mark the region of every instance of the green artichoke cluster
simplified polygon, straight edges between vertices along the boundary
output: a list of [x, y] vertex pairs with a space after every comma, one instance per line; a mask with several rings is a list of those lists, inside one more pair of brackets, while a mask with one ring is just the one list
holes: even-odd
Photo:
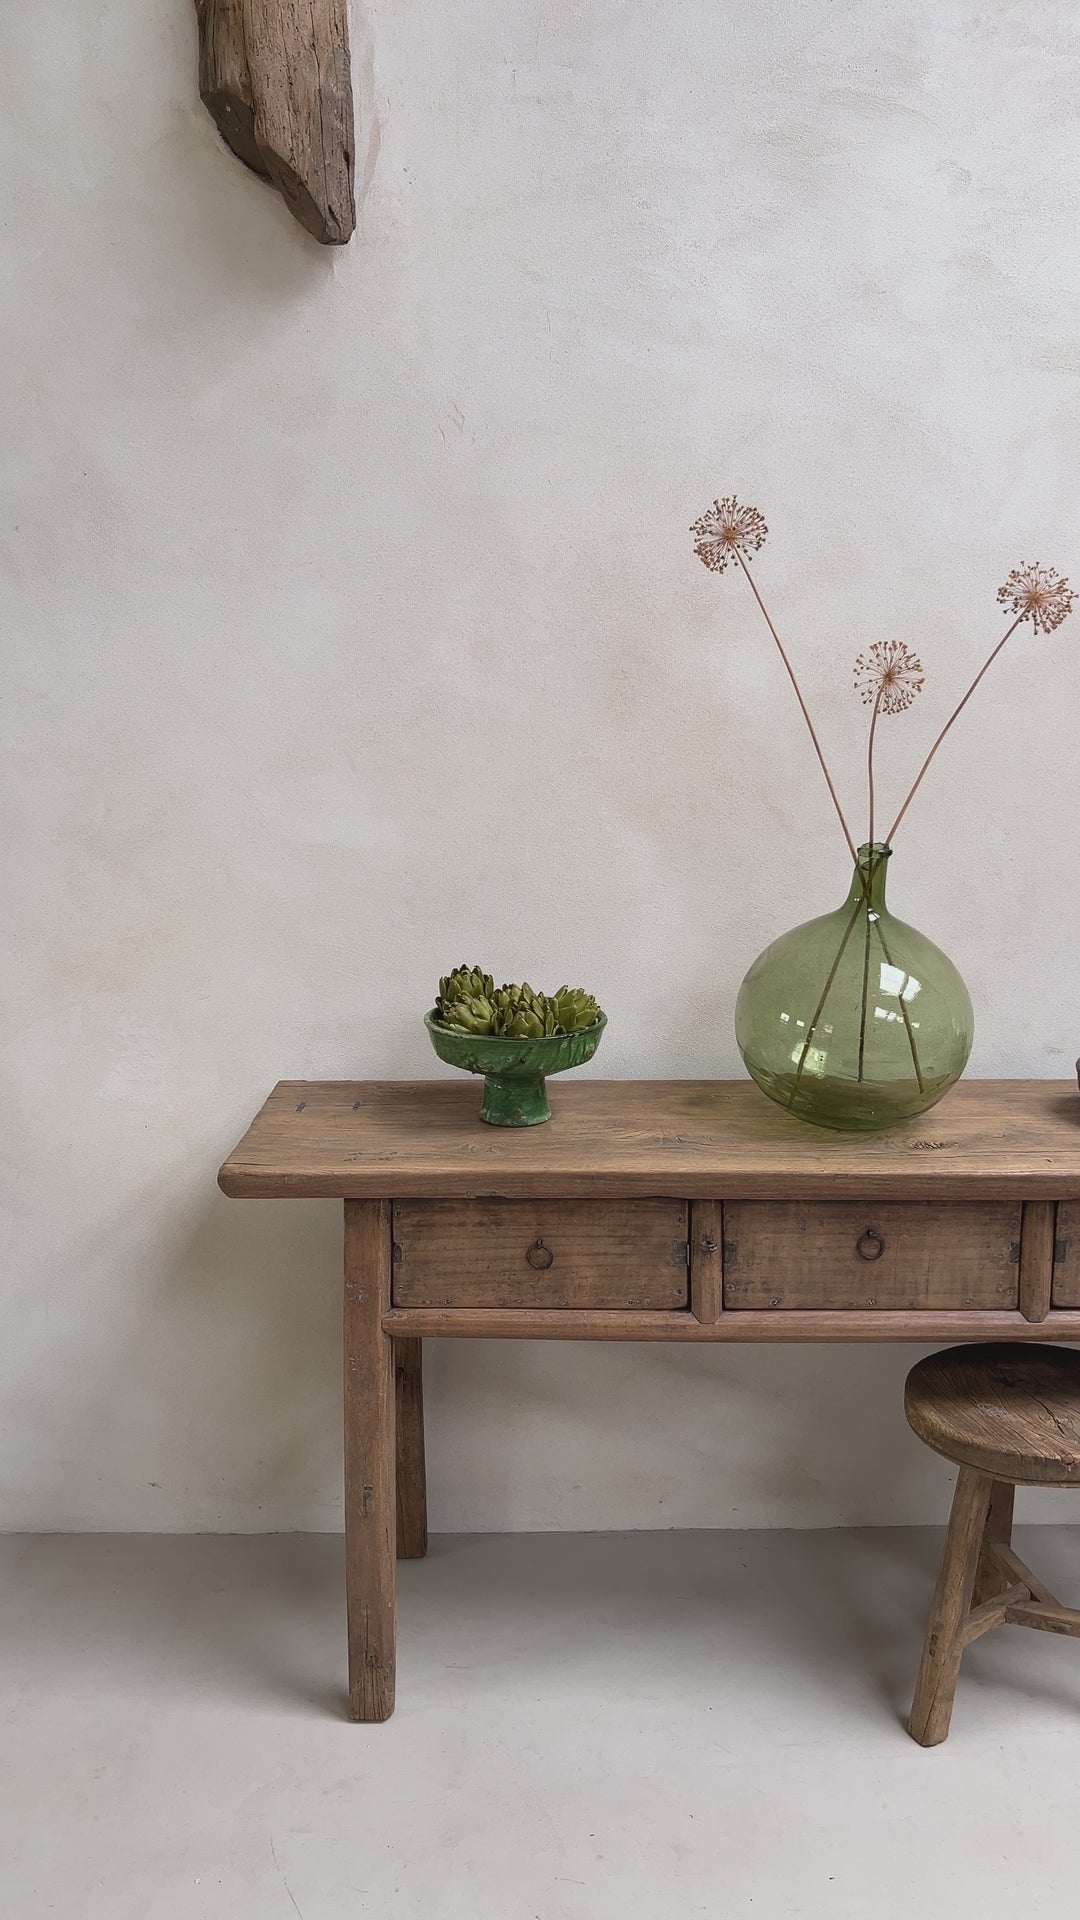
[[595, 998], [582, 989], [564, 986], [551, 996], [535, 990], [528, 984], [506, 984], [496, 989], [492, 976], [463, 965], [441, 979], [435, 1006], [435, 1017], [441, 1025], [462, 1032], [500, 1037], [531, 1038], [565, 1035], [591, 1028], [603, 1017]]

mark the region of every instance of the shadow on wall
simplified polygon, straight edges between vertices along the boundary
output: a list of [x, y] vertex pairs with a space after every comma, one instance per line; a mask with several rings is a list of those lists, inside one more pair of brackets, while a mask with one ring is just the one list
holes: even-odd
[[94, 1246], [84, 1249], [89, 1283], [99, 1304], [92, 1348], [73, 1319], [71, 1335], [54, 1314], [48, 1329], [51, 1392], [42, 1391], [41, 1368], [23, 1365], [24, 1397], [16, 1389], [7, 1410], [28, 1465], [13, 1486], [11, 1525], [53, 1531], [108, 1530], [262, 1532], [339, 1528], [341, 1509], [341, 1209], [335, 1202], [232, 1204], [213, 1189], [214, 1168], [200, 1166], [197, 1184], [158, 1182], [98, 1222]]
[[235, 1202], [214, 1191], [198, 1221], [177, 1267], [174, 1305], [183, 1317], [190, 1368], [204, 1362], [198, 1421], [186, 1430], [186, 1448], [195, 1487], [221, 1494], [224, 1521], [246, 1531], [338, 1528], [342, 1501], [341, 1322], [342, 1212], [340, 1202]]
[[923, 1349], [893, 1346], [704, 1345], [684, 1348], [630, 1344], [509, 1342], [428, 1342], [425, 1353], [431, 1522], [435, 1531], [735, 1527], [816, 1527], [944, 1521], [950, 1496], [951, 1472], [909, 1434], [902, 1408], [904, 1374]]

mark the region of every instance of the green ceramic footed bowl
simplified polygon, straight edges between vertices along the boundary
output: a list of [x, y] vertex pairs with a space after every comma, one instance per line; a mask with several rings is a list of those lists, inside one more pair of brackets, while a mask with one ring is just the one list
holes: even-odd
[[424, 1020], [438, 1057], [450, 1065], [484, 1076], [485, 1083], [480, 1118], [490, 1124], [517, 1127], [537, 1124], [551, 1118], [545, 1087], [545, 1076], [577, 1067], [593, 1058], [606, 1024], [605, 1015], [592, 1027], [568, 1035], [521, 1038], [475, 1035], [441, 1026], [432, 1009]]

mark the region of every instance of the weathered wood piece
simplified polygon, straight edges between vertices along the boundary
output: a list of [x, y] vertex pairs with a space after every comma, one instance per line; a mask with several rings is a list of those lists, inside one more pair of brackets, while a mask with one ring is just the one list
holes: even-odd
[[428, 1545], [425, 1443], [422, 1368], [422, 1343], [420, 1339], [408, 1338], [394, 1341], [397, 1411], [396, 1455], [397, 1529], [397, 1556], [402, 1559], [423, 1558]]
[[393, 1711], [395, 1694], [395, 1388], [392, 1340], [383, 1332], [382, 1319], [389, 1305], [391, 1253], [390, 1206], [386, 1201], [348, 1202], [344, 1208], [345, 1542], [350, 1715], [356, 1721], [385, 1721]]
[[1057, 1209], [1053, 1202], [1033, 1201], [1026, 1204], [1023, 1210], [1019, 1271], [1019, 1307], [1028, 1321], [1037, 1322], [1045, 1320], [1051, 1310]]
[[924, 1747], [939, 1744], [948, 1734], [989, 1503], [991, 1477], [965, 1465], [959, 1472], [945, 1546], [931, 1607], [926, 1639], [909, 1722], [911, 1736]]
[[1057, 1208], [1054, 1275], [1052, 1302], [1054, 1308], [1069, 1309], [1080, 1308], [1080, 1202], [1074, 1199], [1061, 1205]]
[[228, 145], [245, 164], [273, 183], [300, 224], [323, 244], [345, 244], [355, 229], [353, 108], [346, 0], [195, 0], [200, 39], [199, 92]]
[[462, 1309], [532, 1308], [550, 1303], [596, 1310], [686, 1307], [688, 1292], [687, 1205], [676, 1201], [479, 1201], [399, 1201], [394, 1208], [393, 1306]]
[[[985, 1361], [1008, 1363], [994, 1381], [979, 1375], [984, 1349], [966, 1347], [972, 1368], [955, 1379], [956, 1352], [922, 1363], [946, 1381], [933, 1416], [911, 1422], [929, 1443], [990, 1482], [965, 1609], [947, 1592], [947, 1617], [965, 1641], [1006, 1622], [1071, 1634], [1075, 1619], [1014, 1557], [1011, 1536], [1012, 1480], [1080, 1485], [1080, 1418], [1075, 1405], [1079, 1359], [1044, 1341], [1080, 1341], [1080, 1293], [1064, 1247], [1073, 1224], [1080, 1237], [1080, 1103], [1057, 1082], [960, 1083], [932, 1114], [869, 1138], [827, 1134], [790, 1118], [746, 1083], [581, 1083], [554, 1086], [551, 1124], [529, 1129], [492, 1129], [480, 1123], [470, 1082], [281, 1082], [218, 1175], [224, 1192], [243, 1197], [341, 1197], [346, 1209], [346, 1468], [351, 1706], [356, 1717], [385, 1718], [393, 1702], [394, 1535], [403, 1556], [422, 1552], [425, 1534], [420, 1340], [428, 1336], [684, 1342], [1005, 1340]], [[747, 1243], [744, 1229], [768, 1248], [769, 1304], [728, 1310], [722, 1292]], [[946, 1687], [932, 1672], [923, 1687], [925, 1728], [942, 1725]], [[874, 1294], [848, 1285], [852, 1257], [877, 1277]], [[394, 1210], [408, 1230], [399, 1268], [392, 1266]], [[401, 1520], [395, 1514], [395, 1352]], [[1045, 1312], [1048, 1271], [1059, 1275], [1049, 1316]], [[394, 1272], [401, 1274], [397, 1298], [447, 1304], [392, 1304]], [[958, 1658], [948, 1632], [936, 1642]], [[521, 1222], [530, 1228], [522, 1267]], [[654, 1283], [669, 1305], [651, 1305]]]
[[1016, 1554], [1011, 1544], [1015, 1484], [1080, 1485], [1080, 1355], [1045, 1345], [967, 1347], [931, 1356], [911, 1370], [905, 1392], [905, 1411], [914, 1431], [937, 1451], [961, 1463], [909, 1724], [910, 1733], [921, 1745], [934, 1745], [946, 1739], [963, 1651], [971, 1642], [1001, 1625], [1015, 1625], [1080, 1638], [1080, 1610], [1064, 1606]]
[[723, 1205], [718, 1201], [695, 1201], [691, 1210], [690, 1237], [690, 1306], [695, 1319], [703, 1325], [714, 1326], [720, 1318], [723, 1308], [724, 1215]]
[[1006, 1610], [1005, 1619], [1007, 1624], [1013, 1624], [1066, 1636], [1080, 1638], [1080, 1610], [1061, 1606], [1051, 1606], [1041, 1601], [1026, 1599], [1010, 1605]]
[[1007, 1579], [1024, 1587], [1028, 1595], [1050, 1608], [1060, 1608], [1060, 1603], [1055, 1594], [1031, 1571], [1009, 1545], [993, 1549], [993, 1555]]
[[905, 1413], [914, 1431], [926, 1444], [949, 1459], [1016, 1484], [1080, 1485], [1080, 1353], [1057, 1347], [1008, 1343], [989, 1347], [963, 1346], [931, 1355], [912, 1369], [905, 1388]]
[[268, 169], [256, 141], [254, 103], [244, 27], [244, 0], [195, 0], [199, 31], [199, 94], [230, 149], [252, 170], [268, 178]]
[[[598, 1311], [555, 1306], [531, 1309], [394, 1308], [383, 1323], [393, 1336], [573, 1340], [659, 1341], [665, 1343], [782, 1343], [799, 1342], [866, 1343], [978, 1339], [1039, 1342], [1048, 1329], [1031, 1325], [1017, 1312], [946, 1311], [755, 1311], [723, 1312], [709, 1325], [689, 1311], [640, 1309]], [[1063, 1312], [1055, 1315], [1051, 1326], [1056, 1340], [1080, 1341], [1080, 1312]]]
[[1000, 1555], [1011, 1548], [1015, 1505], [1015, 1487], [1010, 1483], [995, 1479], [992, 1491], [974, 1592], [974, 1602], [977, 1607], [998, 1597], [1015, 1576], [1006, 1571]]
[[932, 1112], [873, 1136], [832, 1133], [792, 1119], [748, 1082], [552, 1082], [553, 1121], [531, 1129], [495, 1129], [478, 1120], [476, 1085], [463, 1079], [408, 1082], [280, 1082], [219, 1174], [222, 1190], [236, 1197], [558, 1198], [667, 1196], [694, 1200], [990, 1200], [1080, 1199], [1080, 1102], [1067, 1083], [961, 1081]]
[[1028, 1601], [1030, 1596], [1025, 1586], [1017, 1584], [1004, 1589], [996, 1595], [982, 1602], [975, 1601], [965, 1623], [963, 1643], [965, 1649], [975, 1640], [1009, 1621], [1011, 1606]]
[[1000, 1309], [1017, 1306], [1021, 1208], [1017, 1205], [889, 1204], [735, 1202], [724, 1205], [724, 1306], [729, 1312], [749, 1309], [808, 1310], [843, 1308], [854, 1310]]
[[244, 0], [245, 37], [255, 110], [255, 137], [269, 173], [296, 219], [323, 244], [345, 244], [356, 226], [353, 187], [354, 131], [346, 0]]
[[[977, 1639], [1003, 1625], [1015, 1625], [1080, 1639], [1080, 1609], [1064, 1606], [1010, 1548], [993, 1546], [993, 1534], [1001, 1528], [1002, 1491], [1014, 1492], [966, 1465], [960, 1471], [909, 1724], [911, 1735], [923, 1746], [938, 1744], [947, 1737], [963, 1651]], [[968, 1581], [973, 1557], [978, 1567], [976, 1579], [997, 1580], [999, 1590], [980, 1601], [977, 1587], [968, 1597]], [[974, 1534], [985, 1501], [986, 1515], [980, 1540]]]

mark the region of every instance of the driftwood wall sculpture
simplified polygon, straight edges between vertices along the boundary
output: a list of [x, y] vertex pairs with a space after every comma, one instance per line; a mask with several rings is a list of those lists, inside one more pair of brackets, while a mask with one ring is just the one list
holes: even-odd
[[246, 165], [275, 184], [295, 218], [323, 244], [345, 244], [356, 227], [353, 188], [353, 112], [346, 0], [195, 0], [200, 40], [199, 92], [229, 147]]

